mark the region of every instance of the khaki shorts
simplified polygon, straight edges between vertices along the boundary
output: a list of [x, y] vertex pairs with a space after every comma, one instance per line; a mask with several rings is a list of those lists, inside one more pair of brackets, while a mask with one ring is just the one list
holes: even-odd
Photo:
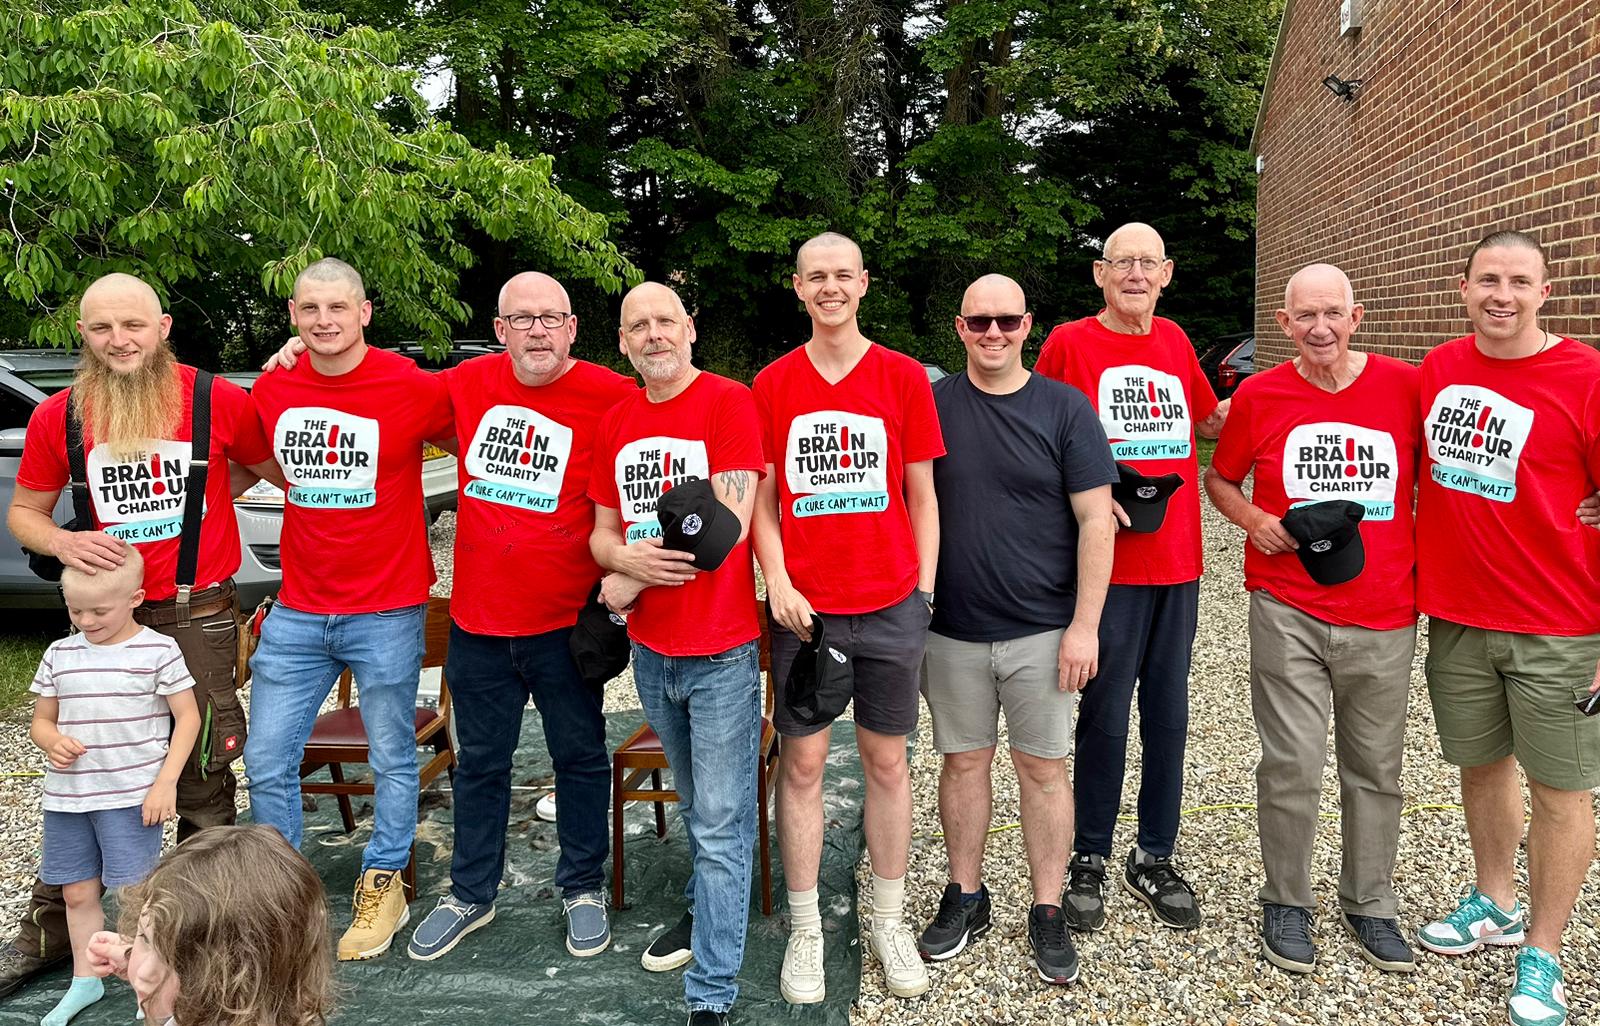
[[1071, 754], [1075, 693], [1059, 690], [1058, 654], [1064, 630], [1058, 629], [998, 642], [965, 642], [929, 632], [927, 644], [927, 674], [923, 689], [933, 721], [934, 747], [943, 755], [995, 747], [998, 740], [998, 716], [1003, 708], [1011, 749], [1040, 759], [1063, 759]]
[[1450, 763], [1465, 767], [1487, 765], [1513, 754], [1532, 779], [1557, 790], [1581, 791], [1600, 787], [1600, 717], [1585, 717], [1573, 704], [1588, 695], [1600, 653], [1600, 634], [1573, 637], [1534, 635], [1485, 630], [1431, 617], [1426, 674], [1443, 756]]

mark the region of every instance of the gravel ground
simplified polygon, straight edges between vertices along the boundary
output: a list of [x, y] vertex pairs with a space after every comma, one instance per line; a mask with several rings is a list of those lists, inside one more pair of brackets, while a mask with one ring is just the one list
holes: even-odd
[[[1029, 893], [1021, 832], [1015, 828], [1017, 784], [1007, 758], [996, 760], [995, 829], [987, 846], [986, 877], [995, 905], [996, 928], [960, 957], [933, 967], [933, 987], [924, 998], [906, 1001], [887, 995], [875, 959], [865, 954], [860, 1003], [851, 1021], [889, 1026], [947, 1026], [951, 1023], [1150, 1024], [1286, 1024], [1356, 1021], [1474, 1026], [1505, 1021], [1504, 1002], [1512, 971], [1512, 951], [1496, 948], [1458, 961], [1420, 955], [1418, 972], [1407, 977], [1382, 973], [1361, 962], [1338, 923], [1335, 887], [1339, 860], [1337, 787], [1329, 757], [1314, 873], [1322, 906], [1315, 933], [1321, 955], [1317, 973], [1295, 978], [1258, 958], [1256, 893], [1262, 872], [1253, 810], [1203, 807], [1252, 803], [1257, 745], [1249, 710], [1245, 593], [1242, 588], [1242, 535], [1205, 506], [1204, 528], [1208, 572], [1202, 582], [1200, 632], [1195, 646], [1187, 785], [1178, 863], [1199, 894], [1207, 922], [1191, 934], [1162, 929], [1134, 899], [1110, 887], [1107, 930], [1079, 941], [1084, 973], [1074, 988], [1050, 988], [1036, 980], [1028, 956], [1025, 917]], [[1411, 935], [1424, 920], [1450, 907], [1472, 871], [1453, 770], [1439, 759], [1418, 654], [1414, 667], [1403, 784], [1406, 802], [1397, 875], [1403, 929]], [[22, 775], [38, 770], [23, 711], [0, 725], [0, 935], [21, 911], [39, 854], [38, 777]], [[918, 928], [932, 917], [946, 877], [936, 804], [938, 764], [925, 723], [914, 745], [915, 824], [907, 912]], [[1591, 873], [1567, 936], [1568, 992], [1576, 1022], [1588, 1021], [1600, 991], [1584, 968], [1598, 962], [1600, 894]], [[449, 590], [452, 514], [445, 514], [432, 531], [441, 594]], [[607, 710], [637, 706], [629, 676], [608, 687]], [[1126, 813], [1139, 781], [1136, 727], [1130, 751]], [[865, 923], [869, 870], [864, 859], [859, 871]], [[1132, 846], [1132, 823], [1123, 822], [1117, 850]]]

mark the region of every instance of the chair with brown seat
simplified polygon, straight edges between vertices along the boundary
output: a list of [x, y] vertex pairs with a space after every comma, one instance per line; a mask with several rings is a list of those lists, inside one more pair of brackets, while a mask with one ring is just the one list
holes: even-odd
[[[676, 790], [662, 785], [661, 770], [669, 768], [661, 740], [646, 722], [616, 749], [612, 762], [613, 779], [612, 842], [613, 878], [612, 896], [614, 909], [624, 909], [624, 859], [623, 810], [628, 801], [647, 801], [653, 803], [657, 838], [666, 836], [664, 803], [680, 800]], [[765, 678], [765, 696], [757, 767], [759, 827], [758, 840], [762, 887], [762, 914], [772, 913], [772, 890], [769, 824], [772, 790], [779, 764], [780, 748], [772, 717], [774, 703], [769, 630], [764, 601], [757, 600], [757, 618], [761, 631], [759, 640], [760, 670]]]
[[[336, 795], [346, 833], [356, 828], [350, 795], [374, 795], [374, 781], [347, 781], [342, 764], [369, 763], [369, 745], [358, 707], [352, 704], [352, 675], [348, 669], [339, 678], [337, 708], [317, 717], [306, 745], [300, 770], [302, 793]], [[415, 717], [417, 747], [432, 748], [433, 754], [419, 769], [420, 788], [425, 788], [442, 772], [448, 773], [452, 782], [456, 759], [449, 728], [451, 697], [443, 672], [450, 630], [449, 598], [429, 599], [424, 630], [425, 646], [421, 667], [440, 668], [439, 702], [436, 709], [416, 708]], [[416, 895], [415, 841], [402, 878], [409, 901]], [[325, 766], [329, 770], [330, 782], [303, 779]]]

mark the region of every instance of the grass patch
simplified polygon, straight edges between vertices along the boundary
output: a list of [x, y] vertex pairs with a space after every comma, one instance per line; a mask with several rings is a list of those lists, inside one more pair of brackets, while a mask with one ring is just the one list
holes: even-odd
[[1214, 451], [1217, 445], [1216, 440], [1196, 436], [1198, 464], [1202, 469], [1210, 465]]
[[66, 630], [64, 613], [38, 614], [13, 611], [8, 615], [11, 629], [0, 635], [0, 715], [7, 715], [27, 706], [33, 698], [28, 691], [44, 651], [52, 640], [64, 636]]

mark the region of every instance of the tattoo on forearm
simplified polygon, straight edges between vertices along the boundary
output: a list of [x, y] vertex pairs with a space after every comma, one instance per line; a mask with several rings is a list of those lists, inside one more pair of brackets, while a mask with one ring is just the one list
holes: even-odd
[[749, 485], [750, 471], [730, 471], [719, 474], [719, 478], [725, 489], [734, 493], [741, 504], [745, 500]]

